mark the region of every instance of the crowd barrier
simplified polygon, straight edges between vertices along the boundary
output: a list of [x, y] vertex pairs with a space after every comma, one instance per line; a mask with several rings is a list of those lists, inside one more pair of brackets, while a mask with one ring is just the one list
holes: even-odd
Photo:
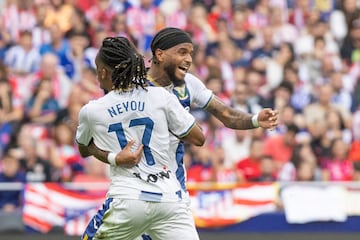
[[[329, 183], [322, 182], [270, 182], [272, 183], [220, 184], [188, 184], [189, 193], [196, 226], [201, 233], [222, 232], [226, 233], [267, 232], [329, 232], [356, 233], [360, 232], [360, 183], [354, 182]], [[13, 190], [22, 192], [23, 208], [13, 212], [0, 212], [0, 231], [11, 231], [48, 233], [56, 229], [61, 229], [66, 235], [73, 236], [80, 235], [91, 218], [103, 203], [108, 185], [103, 183], [83, 183], [79, 184], [69, 183], [64, 184], [50, 183], [30, 183], [25, 185], [16, 183], [0, 183], [0, 191], [6, 191]]]

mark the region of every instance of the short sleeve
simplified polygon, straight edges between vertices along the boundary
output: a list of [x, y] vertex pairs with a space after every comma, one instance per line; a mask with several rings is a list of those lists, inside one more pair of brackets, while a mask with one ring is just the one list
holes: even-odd
[[213, 93], [210, 89], [206, 88], [206, 87], [200, 79], [191, 74], [187, 74], [185, 77], [186, 85], [190, 91], [191, 101], [193, 103], [197, 106], [201, 108], [206, 108], [210, 102], [213, 97]]
[[88, 114], [88, 105], [86, 105], [82, 107], [79, 113], [79, 122], [76, 133], [76, 140], [78, 144], [81, 144], [87, 146], [90, 142], [92, 138], [92, 133], [91, 128], [89, 123]]

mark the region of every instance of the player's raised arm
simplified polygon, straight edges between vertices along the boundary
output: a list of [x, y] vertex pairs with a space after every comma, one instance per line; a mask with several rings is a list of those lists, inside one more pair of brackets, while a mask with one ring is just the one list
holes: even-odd
[[235, 109], [227, 105], [220, 100], [217, 96], [213, 96], [213, 97], [205, 110], [212, 114], [222, 122], [227, 127], [232, 129], [245, 130], [260, 127], [267, 129], [272, 129], [278, 125], [278, 111], [267, 108], [261, 110], [258, 114], [252, 115]]

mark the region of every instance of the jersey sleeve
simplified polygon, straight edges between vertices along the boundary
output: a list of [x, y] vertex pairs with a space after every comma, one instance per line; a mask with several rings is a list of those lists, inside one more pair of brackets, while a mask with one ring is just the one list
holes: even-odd
[[189, 112], [185, 110], [181, 104], [179, 102], [175, 95], [167, 93], [167, 103], [166, 112], [169, 130], [171, 132], [175, 135], [181, 138], [182, 137], [186, 136], [188, 133], [192, 128], [195, 123], [195, 119]]
[[188, 73], [185, 78], [186, 84], [187, 85], [189, 89], [192, 102], [193, 103], [198, 107], [202, 108], [206, 108], [213, 97], [213, 93], [210, 89], [206, 88], [206, 87], [200, 79], [193, 75]]
[[76, 142], [83, 145], [88, 146], [92, 138], [92, 133], [91, 128], [89, 122], [88, 113], [89, 109], [87, 108], [90, 106], [86, 105], [82, 107], [79, 113], [79, 122], [76, 133]]

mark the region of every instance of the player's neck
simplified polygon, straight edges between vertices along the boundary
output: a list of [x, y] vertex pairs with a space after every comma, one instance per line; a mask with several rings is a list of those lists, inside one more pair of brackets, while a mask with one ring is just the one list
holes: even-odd
[[158, 86], [165, 87], [171, 85], [172, 83], [169, 79], [167, 75], [164, 72], [157, 69], [155, 69], [157, 68], [153, 66], [148, 70], [147, 75], [148, 80]]

